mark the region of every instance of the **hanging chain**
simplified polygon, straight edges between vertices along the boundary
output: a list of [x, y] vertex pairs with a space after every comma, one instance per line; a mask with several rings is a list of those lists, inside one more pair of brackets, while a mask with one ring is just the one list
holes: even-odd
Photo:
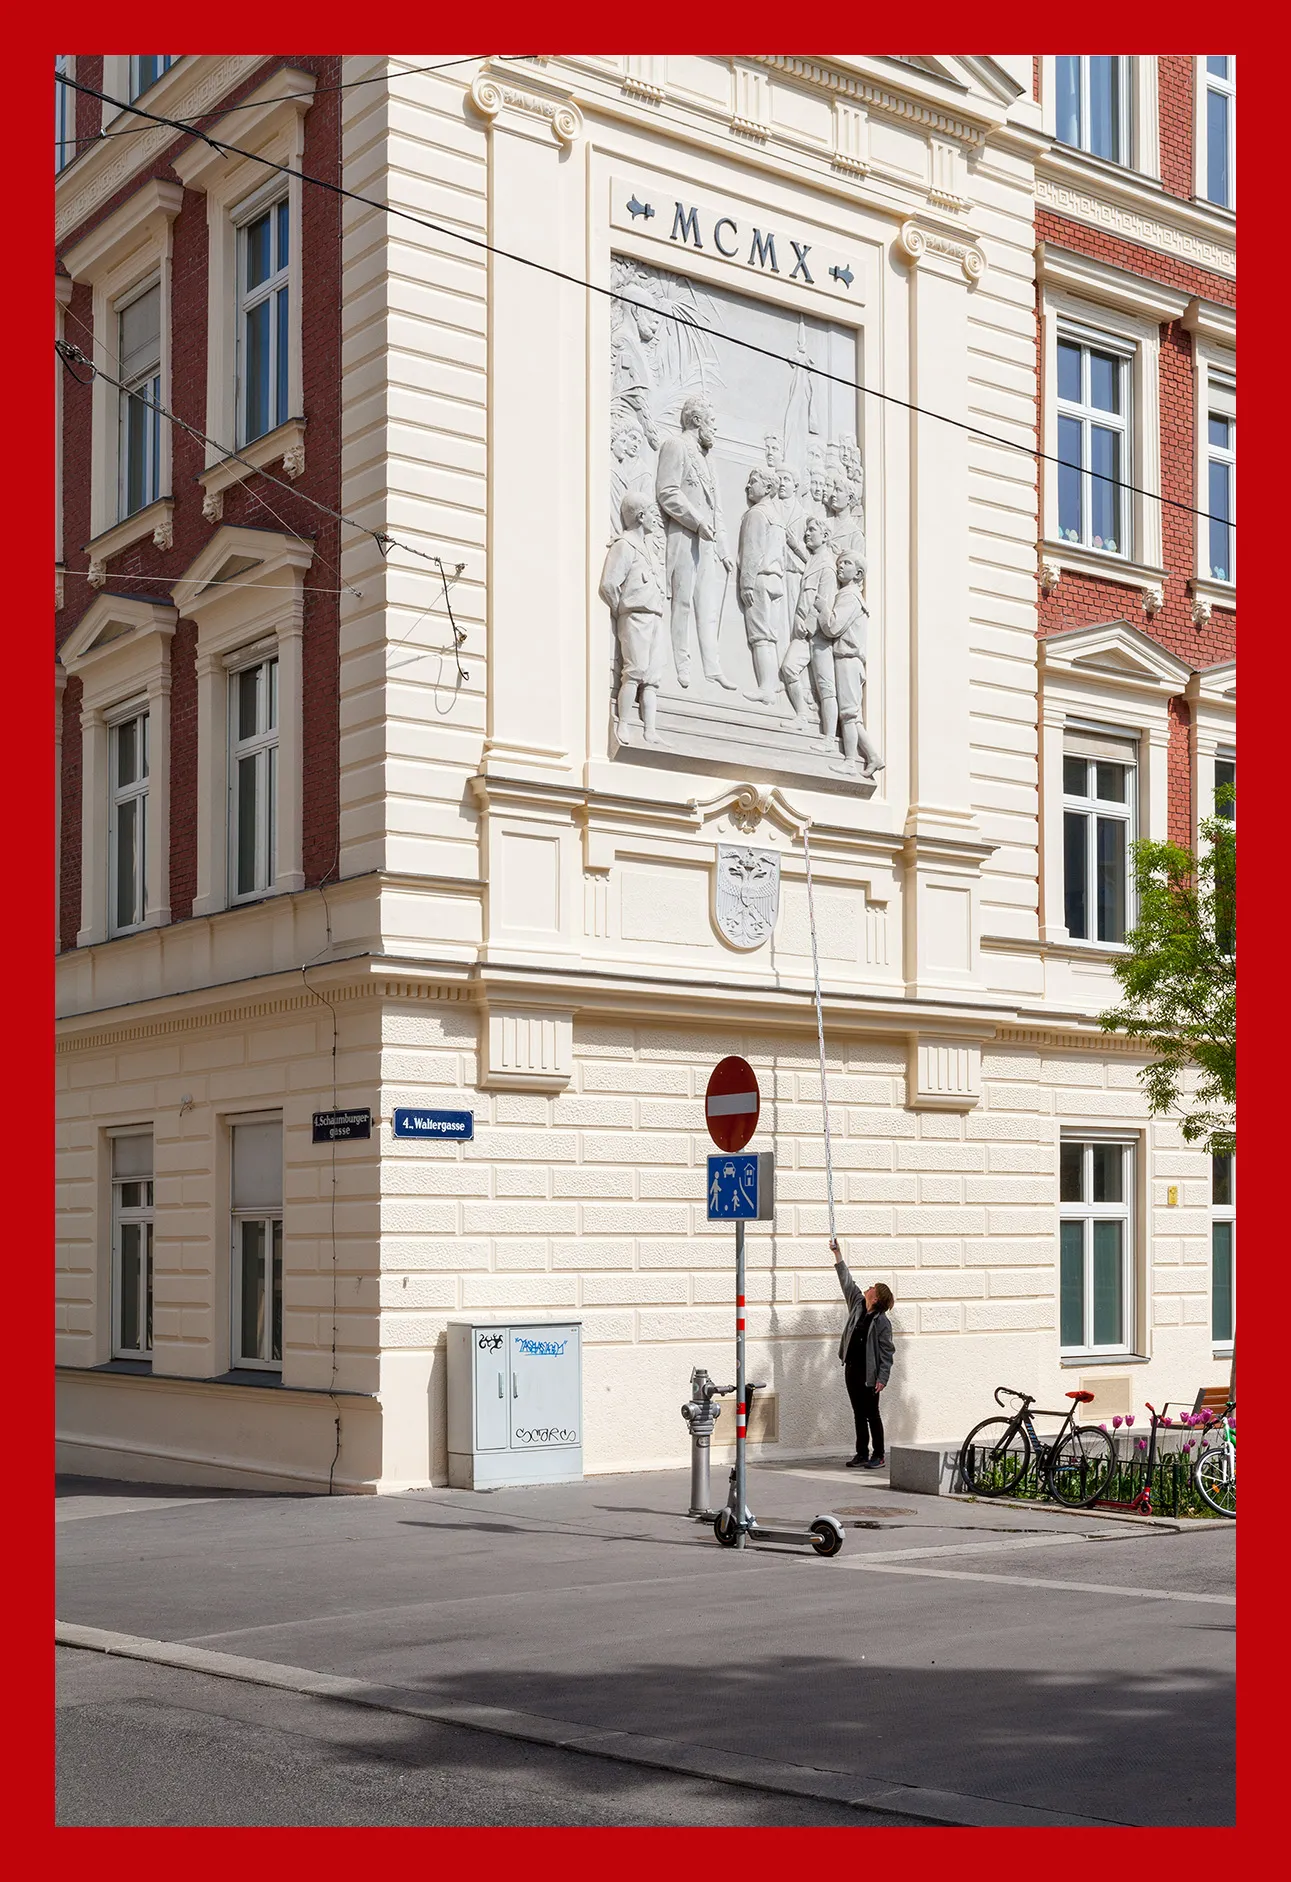
[[823, 1021], [809, 836], [810, 821], [803, 829], [803, 837], [812, 957], [824, 1128], [825, 1162], [830, 1242], [836, 1239], [835, 1209], [829, 1108], [827, 1090]]

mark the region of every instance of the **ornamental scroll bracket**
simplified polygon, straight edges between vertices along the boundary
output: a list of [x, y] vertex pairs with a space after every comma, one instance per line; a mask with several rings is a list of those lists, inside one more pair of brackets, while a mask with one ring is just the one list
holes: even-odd
[[564, 148], [571, 148], [584, 131], [582, 114], [572, 99], [550, 99], [510, 86], [491, 74], [482, 72], [476, 75], [469, 88], [468, 97], [473, 109], [491, 125], [505, 108], [509, 108], [546, 120], [556, 142]]
[[900, 258], [915, 267], [928, 255], [944, 256], [958, 263], [970, 285], [982, 279], [988, 266], [985, 253], [976, 243], [956, 241], [920, 227], [911, 219], [901, 225], [895, 240], [895, 250]]

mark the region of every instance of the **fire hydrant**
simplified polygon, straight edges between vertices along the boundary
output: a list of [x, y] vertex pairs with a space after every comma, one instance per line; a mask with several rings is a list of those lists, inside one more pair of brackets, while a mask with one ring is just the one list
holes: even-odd
[[691, 1401], [681, 1406], [681, 1415], [690, 1428], [692, 1444], [691, 1459], [691, 1498], [689, 1516], [701, 1520], [712, 1520], [714, 1515], [710, 1505], [710, 1446], [712, 1434], [721, 1409], [714, 1399], [731, 1393], [734, 1387], [720, 1388], [710, 1378], [705, 1368], [696, 1367], [691, 1374]]

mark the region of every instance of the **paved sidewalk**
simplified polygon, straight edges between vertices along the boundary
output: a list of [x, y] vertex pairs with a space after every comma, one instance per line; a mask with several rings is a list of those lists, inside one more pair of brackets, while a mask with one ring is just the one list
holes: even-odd
[[1215, 1824], [1232, 1822], [1233, 1529], [1213, 1522], [1178, 1532], [1070, 1513], [894, 1494], [875, 1474], [812, 1466], [754, 1467], [749, 1498], [761, 1521], [799, 1524], [831, 1508], [849, 1525], [844, 1551], [831, 1561], [797, 1549], [720, 1550], [709, 1529], [684, 1520], [689, 1474], [679, 1470], [485, 1493], [437, 1490], [390, 1498], [282, 1498], [66, 1480], [60, 1487], [59, 1605], [64, 1637], [115, 1645], [136, 1657], [300, 1694], [326, 1691], [375, 1716], [389, 1712], [799, 1798], [815, 1797], [931, 1823]]

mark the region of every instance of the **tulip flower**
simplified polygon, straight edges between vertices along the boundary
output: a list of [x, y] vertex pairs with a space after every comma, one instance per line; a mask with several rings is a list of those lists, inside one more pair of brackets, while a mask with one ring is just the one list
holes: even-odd
[[1135, 1414], [1131, 1413], [1126, 1415], [1125, 1421], [1127, 1426], [1133, 1426], [1135, 1419]]
[[1114, 1415], [1112, 1422], [1114, 1429], [1120, 1430], [1119, 1429], [1124, 1421], [1121, 1415]]

